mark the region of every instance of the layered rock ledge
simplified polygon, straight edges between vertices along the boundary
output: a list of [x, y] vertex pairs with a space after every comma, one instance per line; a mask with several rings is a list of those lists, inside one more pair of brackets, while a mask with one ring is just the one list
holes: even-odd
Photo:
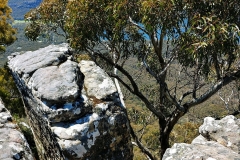
[[78, 64], [71, 59], [70, 49], [66, 43], [59, 45], [53, 45], [34, 51], [26, 52], [22, 54], [16, 52], [9, 57], [9, 65], [17, 85], [23, 97], [27, 114], [34, 134], [35, 140], [41, 159], [126, 159], [124, 160], [132, 159], [132, 148], [128, 126], [127, 117], [120, 101], [117, 90], [111, 78], [99, 67], [93, 61], [82, 61]]
[[26, 139], [19, 129], [19, 127], [15, 124], [12, 121], [12, 117], [10, 113], [5, 107], [0, 97], [0, 159], [3, 160], [32, 160], [34, 159], [31, 152], [30, 148], [26, 140]]
[[220, 120], [216, 120], [211, 117], [205, 117], [203, 125], [200, 126], [199, 131], [200, 135], [193, 140], [191, 144], [179, 143], [174, 144], [171, 148], [167, 149], [164, 155], [163, 160], [220, 160], [240, 160], [240, 119], [238, 119], [233, 116], [227, 116]]

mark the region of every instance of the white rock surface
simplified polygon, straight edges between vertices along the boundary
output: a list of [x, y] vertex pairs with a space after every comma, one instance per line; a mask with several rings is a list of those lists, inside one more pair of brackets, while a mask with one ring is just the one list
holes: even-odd
[[237, 160], [237, 158], [240, 158], [240, 155], [237, 153], [227, 148], [216, 142], [212, 141], [208, 141], [203, 144], [190, 144], [180, 143], [176, 143], [169, 149], [167, 149], [164, 155], [163, 160], [214, 160], [212, 159], [219, 160]]
[[[111, 98], [110, 96], [114, 96], [114, 93], [117, 93], [117, 89], [116, 89], [115, 85], [112, 80], [107, 74], [106, 72], [105, 72], [98, 66], [92, 61], [88, 61], [82, 60], [79, 64], [81, 72], [84, 74], [85, 78], [84, 82], [84, 86], [87, 91], [88, 96], [91, 97], [99, 99], [104, 99]], [[113, 100], [116, 97], [112, 98]]]
[[207, 118], [204, 119], [204, 122], [202, 126], [200, 126], [199, 131], [200, 134], [207, 139], [215, 141], [228, 148], [236, 152], [240, 152], [240, 119], [238, 119], [235, 117], [231, 115], [225, 117], [220, 120], [215, 120], [212, 118], [207, 117]]
[[31, 77], [28, 83], [28, 87], [33, 90], [32, 91], [38, 98], [49, 102], [56, 103], [67, 101], [70, 102], [75, 100], [80, 96], [81, 84], [80, 86], [82, 76], [77, 65], [77, 63], [67, 60], [67, 61], [63, 63], [58, 66], [51, 66], [43, 68], [40, 68], [35, 71]]
[[200, 135], [193, 140], [191, 144], [179, 143], [174, 144], [171, 148], [167, 149], [164, 155], [163, 160], [240, 160], [240, 120], [232, 116], [227, 116], [220, 120], [216, 120], [211, 117], [205, 117], [203, 125], [201, 125], [199, 129]]
[[[66, 57], [65, 53], [67, 52], [68, 45], [67, 44], [63, 44], [60, 46], [56, 47], [55, 45], [51, 45], [47, 47], [39, 49], [40, 50], [34, 51], [30, 51], [26, 52], [23, 54], [18, 53], [14, 53], [13, 55], [8, 57], [9, 61], [9, 67], [14, 71], [21, 75], [21, 74], [25, 74], [25, 76], [27, 76], [37, 70], [37, 69], [52, 65], [56, 66], [67, 58]], [[17, 58], [15, 58], [16, 56], [17, 54]]]
[[0, 160], [34, 160], [29, 146], [24, 136], [18, 128], [18, 126], [16, 124], [12, 123], [12, 116], [4, 106], [0, 97]]
[[[34, 96], [35, 104], [28, 104], [28, 100], [24, 103], [30, 105], [32, 110], [36, 110], [36, 113], [43, 113], [41, 116], [48, 121], [49, 126], [56, 137], [57, 141], [61, 148], [65, 157], [68, 159], [130, 159], [133, 157], [131, 141], [127, 123], [127, 118], [120, 102], [117, 90], [111, 78], [99, 67], [93, 61], [83, 61], [79, 64], [73, 62], [68, 54], [67, 46], [62, 45], [58, 46], [50, 46], [34, 52], [27, 52], [21, 55], [17, 55], [10, 57], [9, 66], [13, 72], [20, 76], [20, 81], [23, 80]], [[42, 134], [36, 133], [39, 138], [36, 142], [41, 143]], [[48, 146], [46, 143], [38, 146]], [[32, 69], [26, 69], [28, 65]], [[31, 124], [32, 127], [37, 124]], [[28, 117], [35, 117], [33, 115]]]

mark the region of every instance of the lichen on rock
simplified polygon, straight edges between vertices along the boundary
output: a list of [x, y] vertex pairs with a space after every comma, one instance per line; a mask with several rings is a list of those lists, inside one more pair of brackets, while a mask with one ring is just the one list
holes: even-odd
[[[99, 67], [93, 61], [82, 61], [78, 64], [69, 58], [69, 47], [65, 44], [60, 45], [52, 45], [36, 51], [19, 54], [15, 54], [9, 57], [9, 66], [20, 89], [25, 103], [25, 108], [30, 117], [34, 118], [32, 111], [44, 122], [43, 125], [48, 124], [43, 131], [39, 131], [40, 128], [35, 124], [39, 119], [34, 119], [31, 125], [34, 132], [36, 141], [42, 150], [46, 149], [46, 152], [41, 152], [43, 158], [49, 155], [44, 155], [47, 151], [49, 145], [59, 147], [60, 149], [58, 157], [63, 153], [62, 159], [132, 159], [133, 155], [131, 142], [126, 114], [122, 106], [115, 86], [111, 78]], [[42, 140], [40, 132], [44, 132], [49, 128], [54, 136], [52, 141], [46, 142], [45, 138], [44, 144], [40, 144]], [[33, 69], [27, 69], [28, 66]], [[50, 133], [41, 133], [44, 134], [52, 134]], [[27, 90], [30, 92], [25, 92]]]

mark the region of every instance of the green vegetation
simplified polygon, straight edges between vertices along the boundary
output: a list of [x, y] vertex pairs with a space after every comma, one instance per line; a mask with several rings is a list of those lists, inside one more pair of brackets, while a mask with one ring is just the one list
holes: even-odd
[[14, 35], [16, 34], [16, 30], [13, 28], [9, 22], [13, 21], [12, 20], [11, 14], [12, 10], [11, 9], [8, 5], [8, 0], [2, 0], [0, 4], [0, 52], [5, 51], [5, 47], [13, 43], [16, 39], [16, 37]]
[[[0, 64], [0, 97], [3, 101], [5, 106], [11, 113], [13, 117], [13, 121], [17, 123], [21, 121], [25, 121], [26, 116], [21, 97], [16, 86], [12, 76], [6, 64], [2, 68], [2, 64], [6, 62], [4, 61], [3, 60]], [[12, 22], [13, 20], [10, 14], [11, 14], [12, 10], [11, 9], [8, 5], [8, 0], [2, 0], [0, 4], [0, 52], [6, 51], [6, 46], [8, 46], [12, 44], [16, 39], [16, 29], [12, 27], [12, 25], [8, 22]], [[28, 142], [32, 148], [33, 153], [37, 155], [36, 153], [36, 149], [33, 149], [35, 145], [34, 143], [33, 136], [31, 130], [25, 127], [21, 126], [19, 127], [27, 139]]]
[[13, 117], [13, 121], [18, 124], [22, 133], [24, 134], [31, 149], [34, 157], [38, 160], [37, 150], [36, 147], [31, 129], [30, 129], [25, 126], [21, 125], [20, 121], [21, 122], [23, 122], [28, 123], [23, 105], [21, 97], [15, 84], [12, 76], [9, 69], [8, 69], [6, 65], [5, 66], [4, 68], [0, 68], [0, 96], [4, 103], [5, 107], [9, 110]]
[[53, 44], [58, 44], [66, 42], [66, 40], [64, 37], [52, 34], [42, 34], [42, 36], [38, 37], [37, 41], [29, 41], [26, 37], [24, 31], [28, 23], [23, 20], [21, 21], [17, 20], [11, 25], [18, 30], [16, 36], [17, 38], [15, 42], [7, 47], [6, 46], [6, 51], [2, 54], [0, 54], [0, 67], [3, 67], [4, 65], [7, 61], [7, 56], [8, 56], [12, 53], [16, 52], [29, 51], [33, 51], [47, 46]]
[[14, 118], [21, 118], [25, 117], [25, 113], [22, 102], [21, 97], [15, 84], [10, 72], [6, 66], [4, 68], [0, 68], [0, 96], [7, 108], [12, 114]]
[[[132, 108], [129, 112], [131, 120], [136, 122], [134, 125], [136, 130], [132, 135], [136, 144], [146, 155], [149, 159], [156, 159], [155, 151], [158, 146], [158, 157], [161, 159], [165, 151], [171, 144], [171, 140], [176, 140], [173, 135], [178, 135], [179, 140], [189, 142], [191, 138], [186, 138], [195, 135], [194, 131], [198, 124], [184, 122], [179, 125], [178, 124], [182, 117], [194, 112], [198, 105], [208, 101], [214, 94], [219, 93], [219, 97], [224, 98], [221, 96], [222, 88], [229, 85], [236, 80], [240, 78], [240, 68], [238, 63], [239, 57], [240, 28], [239, 16], [240, 0], [207, 0], [203, 1], [175, 0], [170, 1], [166, 0], [136, 0], [128, 1], [112, 0], [72, 1], [50, 0], [44, 0], [40, 7], [29, 12], [25, 18], [31, 20], [26, 30], [26, 35], [29, 39], [34, 40], [46, 31], [58, 33], [58, 28], [76, 50], [83, 50], [89, 54], [89, 56], [107, 71], [109, 75], [121, 82], [122, 86], [126, 88], [125, 95], [131, 94], [138, 98], [141, 102], [139, 104], [147, 115], [141, 116], [142, 111], [136, 108]], [[153, 118], [145, 118], [152, 114], [154, 121], [153, 126], [146, 125]], [[138, 128], [139, 121], [142, 125], [147, 134], [139, 134], [138, 131], [143, 131], [142, 127]], [[184, 125], [186, 129], [181, 136], [178, 132]], [[212, 105], [213, 112], [215, 107], [222, 108], [222, 106]], [[226, 103], [224, 107], [228, 108], [228, 114], [231, 113]], [[131, 71], [127, 64], [131, 64]], [[113, 72], [114, 68], [119, 72]], [[154, 151], [148, 150], [154, 147]], [[158, 139], [153, 139], [158, 135]], [[227, 102], [226, 98], [222, 101]]]
[[38, 156], [38, 154], [36, 146], [34, 139], [34, 137], [31, 129], [25, 126], [20, 123], [18, 123], [19, 128], [20, 126], [21, 131], [24, 135], [29, 145], [32, 152], [33, 156], [35, 159], [36, 160], [40, 160]]

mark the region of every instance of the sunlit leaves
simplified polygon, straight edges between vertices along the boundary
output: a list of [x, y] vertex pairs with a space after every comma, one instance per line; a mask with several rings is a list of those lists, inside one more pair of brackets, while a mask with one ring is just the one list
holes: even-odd
[[[98, 41], [105, 33], [109, 31], [104, 32], [104, 28], [102, 27], [106, 26], [107, 27], [106, 21], [104, 17], [106, 17], [105, 14], [104, 8], [105, 4], [98, 0], [92, 1], [90, 1], [92, 2], [80, 0], [82, 1], [72, 1], [68, 3], [67, 8], [68, 8], [66, 18], [66, 23], [65, 27], [68, 32], [70, 37], [70, 41], [71, 45], [75, 48], [83, 48], [87, 45], [88, 45], [93, 41]], [[77, 35], [75, 34], [78, 33]]]
[[8, 0], [2, 0], [0, 4], [0, 52], [3, 51], [5, 51], [5, 47], [8, 45], [12, 44], [16, 39], [16, 37], [14, 35], [16, 34], [16, 30], [8, 23], [12, 21], [12, 19], [11, 15], [10, 15], [12, 11], [10, 7], [8, 5]]
[[139, 13], [141, 16], [141, 20], [140, 22], [145, 25], [145, 27], [150, 33], [154, 31], [160, 31], [168, 33], [173, 35], [174, 34], [173, 32], [175, 31], [174, 28], [178, 27], [178, 24], [182, 17], [179, 14], [177, 6], [173, 5], [175, 4], [174, 1], [162, 0], [142, 0], [138, 2], [141, 4], [141, 5]]
[[41, 26], [36, 22], [29, 24], [25, 29], [25, 36], [29, 38], [28, 39], [32, 40], [33, 41], [37, 40], [37, 39], [41, 32]]
[[68, 3], [63, 0], [44, 0], [38, 8], [30, 10], [25, 16], [25, 20], [31, 23], [26, 27], [25, 32], [26, 37], [30, 39], [31, 40], [37, 40], [38, 37], [43, 34], [47, 34], [52, 32], [65, 37], [67, 38], [67, 33], [64, 32], [65, 19], [66, 3]]
[[232, 69], [232, 65], [239, 57], [239, 52], [240, 34], [239, 30], [240, 14], [239, 10], [240, 6], [240, 2], [234, 0], [228, 1], [224, 0], [220, 1], [217, 0], [213, 1], [208, 0], [206, 1], [195, 1], [193, 2], [189, 1], [188, 6], [188, 11], [192, 17], [189, 21], [189, 25], [188, 32], [184, 33], [180, 38], [179, 44], [182, 49], [179, 55], [181, 63], [187, 66], [196, 64], [196, 62], [203, 65], [204, 70], [202, 70], [207, 77], [212, 69], [219, 77], [220, 73], [226, 72]]

